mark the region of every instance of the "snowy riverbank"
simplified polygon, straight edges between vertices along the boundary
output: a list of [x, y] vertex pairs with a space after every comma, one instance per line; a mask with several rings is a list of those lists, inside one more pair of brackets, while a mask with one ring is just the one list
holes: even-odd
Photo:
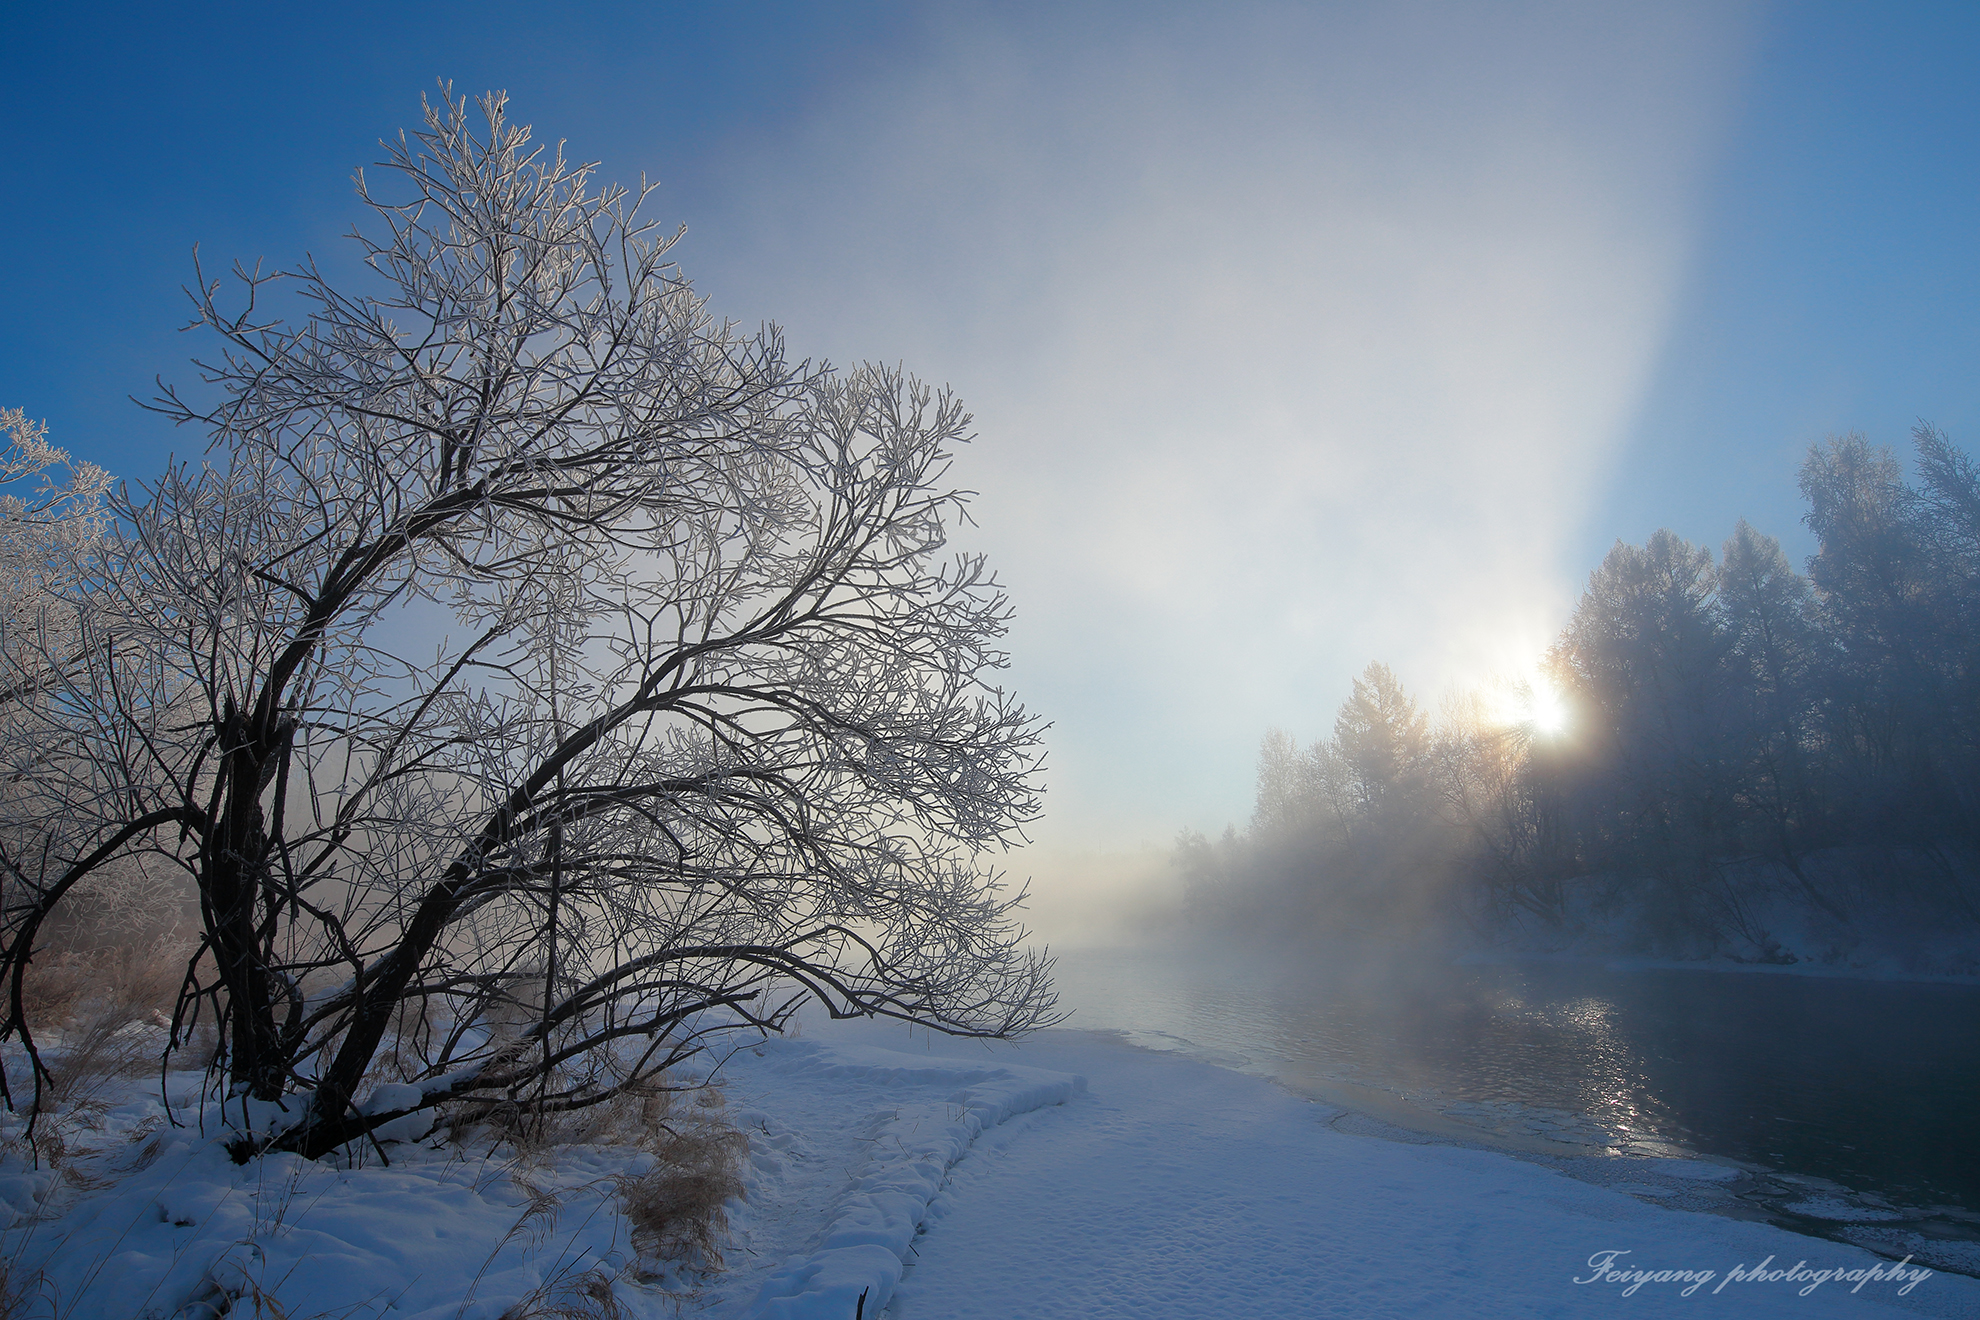
[[[393, 1144], [393, 1167], [342, 1171], [287, 1160], [241, 1167], [187, 1135], [108, 1185], [40, 1186], [61, 1217], [14, 1231], [6, 1245], [18, 1271], [43, 1266], [54, 1313], [80, 1320], [215, 1313], [228, 1295], [278, 1302], [288, 1317], [390, 1315], [400, 1320], [496, 1320], [526, 1299], [609, 1293], [633, 1316], [852, 1317], [858, 1306], [904, 1320], [1109, 1316], [1980, 1315], [1980, 1281], [1933, 1271], [1891, 1277], [1893, 1262], [1854, 1247], [1679, 1207], [1708, 1204], [1732, 1169], [1688, 1160], [1615, 1160], [1607, 1188], [1496, 1152], [1360, 1136], [1339, 1110], [1297, 1098], [1263, 1079], [1130, 1046], [1111, 1034], [1053, 1030], [1016, 1045], [956, 1041], [888, 1024], [825, 1024], [739, 1052], [721, 1070], [730, 1115], [750, 1136], [748, 1203], [734, 1206], [724, 1275], [638, 1282], [610, 1180], [645, 1157], [569, 1147], [522, 1179], [449, 1150]], [[100, 1116], [106, 1143], [147, 1118], [135, 1097]], [[1628, 1271], [1691, 1271], [1695, 1279], [1633, 1282]], [[17, 1205], [36, 1184], [19, 1174], [4, 1188]], [[117, 1172], [108, 1156], [83, 1172], [104, 1181]]]
[[1550, 922], [1516, 910], [1491, 925], [1482, 956], [1529, 960], [1551, 956], [1595, 960], [1627, 967], [1768, 972], [1872, 980], [1980, 982], [1980, 944], [1976, 944], [1971, 905], [1949, 863], [1922, 869], [1918, 858], [1892, 857], [1863, 850], [1829, 849], [1804, 859], [1803, 875], [1812, 889], [1789, 881], [1780, 869], [1755, 863], [1730, 870], [1724, 896], [1727, 908], [1714, 920], [1685, 926], [1657, 907], [1657, 889], [1626, 877], [1582, 876], [1563, 883], [1562, 911]]

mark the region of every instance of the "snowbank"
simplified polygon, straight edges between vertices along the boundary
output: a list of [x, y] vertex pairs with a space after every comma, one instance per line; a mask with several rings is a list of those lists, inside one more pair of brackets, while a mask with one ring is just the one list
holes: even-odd
[[920, 1320], [1062, 1316], [1519, 1317], [1538, 1315], [1980, 1315], [1980, 1282], [1754, 1222], [1674, 1208], [1723, 1202], [1726, 1170], [1689, 1159], [1616, 1160], [1608, 1187], [1492, 1151], [1358, 1135], [1348, 1112], [1298, 1098], [1263, 1079], [1132, 1046], [1113, 1035], [1055, 1030], [1018, 1044], [946, 1040], [884, 1024], [811, 1025], [816, 1038], [765, 1041], [730, 1058], [720, 1071], [734, 1119], [750, 1135], [748, 1202], [732, 1204], [727, 1274], [641, 1276], [613, 1182], [653, 1157], [628, 1150], [568, 1146], [530, 1167], [425, 1140], [388, 1143], [392, 1164], [343, 1169], [279, 1156], [236, 1167], [212, 1137], [156, 1126], [156, 1102], [133, 1094], [96, 1116], [99, 1154], [72, 1164], [82, 1181], [13, 1169], [0, 1194], [27, 1215], [0, 1242], [19, 1279], [39, 1267], [46, 1281], [26, 1314], [80, 1320], [213, 1316], [223, 1311], [401, 1320], [495, 1320], [504, 1315], [605, 1313], [607, 1303], [640, 1320], [699, 1315], [719, 1320], [852, 1320]]
[[1012, 1065], [984, 1068], [956, 1062], [936, 1063], [891, 1050], [853, 1045], [831, 1048], [814, 1045], [786, 1053], [780, 1070], [797, 1086], [811, 1078], [832, 1083], [855, 1081], [885, 1086], [955, 1088], [942, 1102], [907, 1102], [870, 1128], [872, 1158], [838, 1205], [816, 1250], [787, 1264], [768, 1278], [746, 1314], [766, 1320], [841, 1320], [858, 1312], [875, 1317], [889, 1303], [910, 1249], [951, 1169], [986, 1129], [1045, 1105], [1061, 1104], [1087, 1087], [1083, 1077]]
[[[236, 1166], [217, 1135], [168, 1128], [105, 1158], [74, 1165], [83, 1181], [56, 1179], [39, 1189], [39, 1221], [18, 1222], [5, 1240], [16, 1282], [37, 1274], [29, 1316], [49, 1311], [70, 1320], [143, 1320], [224, 1315], [246, 1301], [259, 1313], [369, 1317], [390, 1313], [398, 1320], [493, 1320], [527, 1301], [616, 1280], [635, 1262], [616, 1203], [614, 1175], [642, 1173], [652, 1157], [632, 1151], [564, 1150], [553, 1164], [532, 1168], [406, 1143], [388, 1144], [393, 1164], [343, 1169], [282, 1154]], [[119, 1107], [125, 1119], [146, 1103], [140, 1100]]]
[[1337, 1130], [1343, 1111], [1296, 1097], [1267, 1081], [1088, 1033], [1050, 1032], [1016, 1046], [996, 1046], [992, 1058], [1086, 1073], [1090, 1089], [1061, 1107], [1021, 1116], [986, 1136], [953, 1171], [888, 1314], [901, 1320], [1175, 1316], [1380, 1317], [1980, 1315], [1980, 1282], [1889, 1259], [1760, 1223], [1668, 1208], [1668, 1203], [1724, 1182], [1725, 1167], [1686, 1159], [1617, 1160], [1616, 1186], [1600, 1187], [1494, 1151], [1440, 1144], [1408, 1145]]

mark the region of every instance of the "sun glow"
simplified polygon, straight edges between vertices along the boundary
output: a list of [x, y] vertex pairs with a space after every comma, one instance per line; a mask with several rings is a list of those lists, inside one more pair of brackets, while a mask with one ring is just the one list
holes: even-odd
[[1499, 723], [1507, 727], [1520, 729], [1539, 737], [1553, 737], [1565, 732], [1569, 723], [1569, 711], [1559, 692], [1544, 678], [1536, 676], [1509, 683], [1500, 690], [1496, 712]]
[[1530, 726], [1535, 733], [1551, 737], [1564, 732], [1568, 723], [1568, 710], [1559, 693], [1543, 679], [1530, 684], [1527, 693], [1527, 712], [1523, 723]]

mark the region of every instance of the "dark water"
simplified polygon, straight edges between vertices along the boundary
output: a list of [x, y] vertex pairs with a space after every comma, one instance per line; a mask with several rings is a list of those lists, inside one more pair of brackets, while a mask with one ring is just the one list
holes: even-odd
[[1337, 956], [1286, 967], [1231, 956], [1108, 950], [1063, 956], [1058, 980], [1074, 1026], [1121, 1029], [1143, 1043], [1171, 1047], [1274, 1076], [1293, 1087], [1409, 1127], [1534, 1151], [1715, 1157], [1759, 1171], [1824, 1179], [1918, 1217], [1980, 1226], [1980, 987], [1759, 974], [1614, 969], [1592, 964], [1353, 967]]

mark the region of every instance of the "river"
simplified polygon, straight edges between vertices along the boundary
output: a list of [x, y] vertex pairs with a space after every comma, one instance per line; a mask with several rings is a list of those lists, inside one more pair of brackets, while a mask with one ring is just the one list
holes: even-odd
[[[1745, 1203], [1769, 1218], [1810, 1233], [1882, 1221], [1946, 1239], [1980, 1243], [1980, 986], [1763, 973], [1627, 968], [1588, 962], [1534, 962], [1448, 966], [1429, 960], [1322, 955], [1287, 962], [1243, 951], [1085, 950], [1059, 956], [1058, 981], [1071, 1026], [1122, 1031], [1135, 1041], [1274, 1077], [1291, 1089], [1409, 1130], [1544, 1156], [1701, 1156], [1751, 1171]], [[1785, 1207], [1834, 1206], [1817, 1221]]]

